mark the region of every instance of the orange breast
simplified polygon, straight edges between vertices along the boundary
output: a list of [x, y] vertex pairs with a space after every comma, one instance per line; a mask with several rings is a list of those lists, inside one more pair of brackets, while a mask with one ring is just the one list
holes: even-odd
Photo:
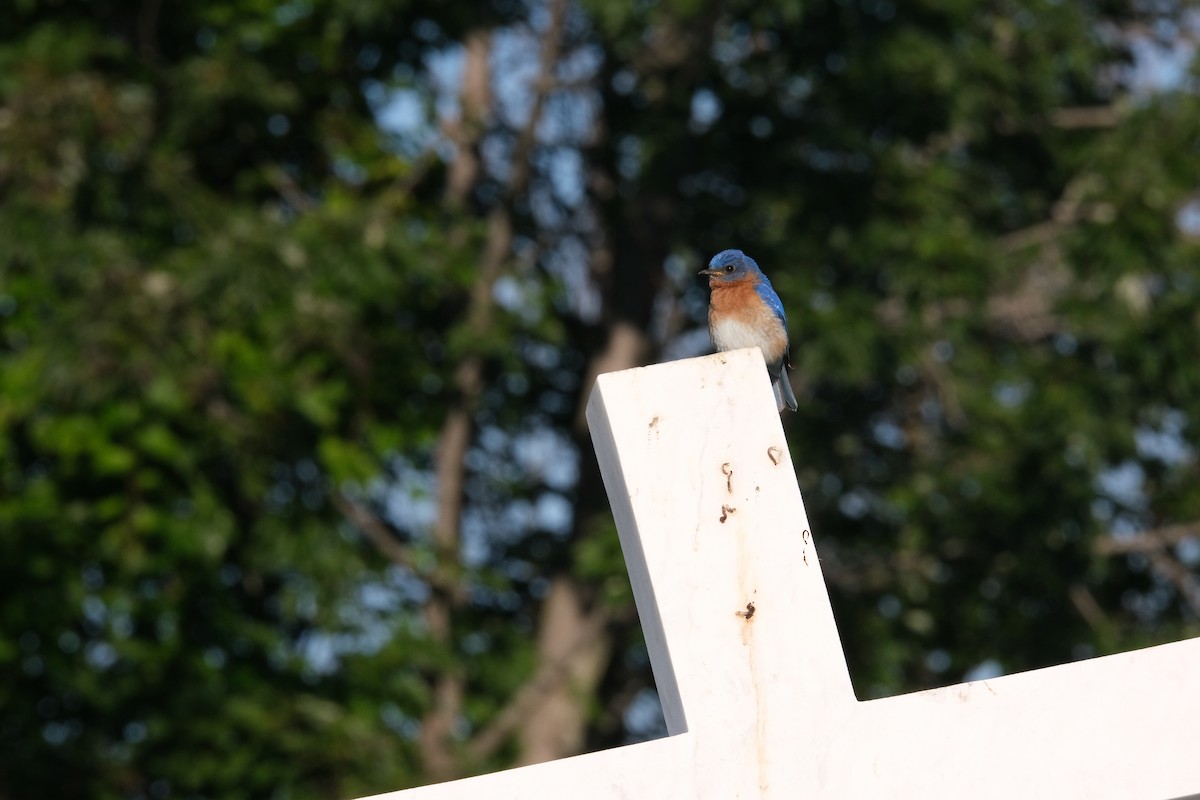
[[781, 360], [788, 345], [787, 334], [780, 322], [756, 293], [751, 278], [733, 282], [710, 280], [711, 292], [709, 318], [710, 333], [717, 349], [722, 351], [758, 346], [762, 351], [765, 359], [770, 363]]
[[756, 308], [761, 302], [757, 296], [752, 281], [748, 278], [737, 281], [726, 281], [714, 278], [710, 280], [711, 295], [710, 304], [710, 316], [714, 314], [721, 316], [730, 315], [741, 317]]

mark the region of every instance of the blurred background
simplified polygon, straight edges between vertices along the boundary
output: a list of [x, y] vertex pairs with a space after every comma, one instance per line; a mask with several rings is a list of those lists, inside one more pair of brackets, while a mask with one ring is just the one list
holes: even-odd
[[742, 247], [763, 265], [789, 309], [799, 413], [783, 417], [857, 692], [865, 699], [1126, 650], [1200, 634], [1200, 105], [1195, 58], [1200, 12], [1175, 0], [777, 0], [548, 0], [11, 1], [0, 36], [0, 665], [0, 798], [349, 798], [659, 736], [664, 729], [626, 573], [581, 412], [596, 373], [706, 353], [706, 289], [695, 273], [718, 249]]

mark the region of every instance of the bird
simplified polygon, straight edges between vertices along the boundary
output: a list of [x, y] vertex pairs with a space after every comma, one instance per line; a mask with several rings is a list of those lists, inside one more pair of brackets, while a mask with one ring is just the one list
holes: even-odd
[[765, 360], [779, 412], [786, 408], [796, 412], [797, 402], [787, 375], [788, 357], [790, 351], [786, 317], [782, 303], [769, 280], [754, 259], [737, 249], [726, 249], [715, 255], [700, 275], [706, 276], [711, 290], [708, 317], [710, 337], [717, 352], [725, 352], [742, 348], [759, 347]]

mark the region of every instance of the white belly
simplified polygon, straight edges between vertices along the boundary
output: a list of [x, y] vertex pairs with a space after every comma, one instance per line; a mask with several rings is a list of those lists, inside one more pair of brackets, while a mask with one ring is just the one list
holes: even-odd
[[764, 351], [764, 356], [769, 357], [767, 351], [771, 349], [766, 337], [762, 335], [760, 327], [751, 325], [737, 319], [726, 317], [719, 322], [711, 326], [710, 331], [716, 349], [722, 352], [746, 348], [758, 347]]

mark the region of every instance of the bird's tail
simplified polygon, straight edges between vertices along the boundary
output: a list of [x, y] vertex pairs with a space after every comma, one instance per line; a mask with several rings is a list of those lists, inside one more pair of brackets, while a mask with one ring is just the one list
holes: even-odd
[[798, 405], [787, 372], [786, 367], [781, 365], [779, 376], [773, 381], [773, 387], [776, 398], [778, 410], [781, 412], [786, 408], [792, 411], [797, 411]]

